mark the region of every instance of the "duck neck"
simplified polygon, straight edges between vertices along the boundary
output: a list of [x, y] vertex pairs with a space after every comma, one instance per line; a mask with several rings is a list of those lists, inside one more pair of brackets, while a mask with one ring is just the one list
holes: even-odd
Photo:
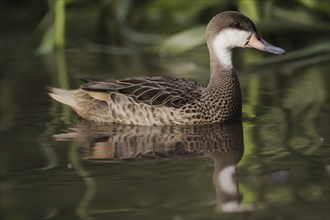
[[[218, 57], [210, 49], [211, 69], [211, 76], [210, 81], [206, 89], [204, 94], [206, 100], [213, 100], [213, 110], [215, 109], [219, 110], [215, 113], [211, 113], [218, 117], [222, 120], [227, 120], [231, 118], [239, 118], [241, 115], [242, 103], [240, 87], [238, 78], [236, 74], [232, 65], [227, 65], [224, 63], [219, 61]], [[229, 116], [223, 116], [227, 114]], [[231, 58], [230, 61], [231, 64]]]
[[[217, 67], [221, 67], [227, 69], [233, 69], [232, 58], [232, 49], [230, 48], [228, 48], [222, 45], [217, 45], [217, 43], [219, 42], [215, 41], [214, 45], [210, 50], [211, 71], [217, 68]], [[216, 50], [214, 49], [213, 48], [217, 48]]]
[[232, 50], [227, 48], [223, 48], [215, 52], [212, 46], [210, 49], [209, 47], [210, 55], [210, 73], [211, 71], [210, 81], [208, 85], [208, 88], [213, 90], [216, 88], [220, 90], [221, 89], [225, 89], [225, 87], [229, 84], [227, 84], [225, 79], [232, 79], [236, 80], [237, 78], [232, 63]]

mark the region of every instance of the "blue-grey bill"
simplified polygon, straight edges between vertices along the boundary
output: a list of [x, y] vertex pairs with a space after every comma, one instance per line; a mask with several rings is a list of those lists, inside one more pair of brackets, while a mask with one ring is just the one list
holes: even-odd
[[255, 34], [252, 34], [249, 40], [246, 45], [248, 47], [257, 49], [262, 51], [267, 52], [274, 54], [278, 54], [278, 55], [286, 53], [285, 52], [285, 50], [283, 49], [270, 44], [263, 39], [259, 37]]

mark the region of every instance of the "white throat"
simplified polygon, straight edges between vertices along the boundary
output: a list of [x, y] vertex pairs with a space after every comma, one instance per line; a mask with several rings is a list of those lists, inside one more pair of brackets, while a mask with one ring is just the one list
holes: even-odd
[[215, 38], [213, 42], [213, 48], [220, 65], [225, 67], [227, 68], [231, 68], [233, 67], [232, 62], [232, 49], [236, 47], [244, 47], [249, 38], [250, 34], [249, 32], [241, 30], [239, 30], [231, 28], [227, 28], [220, 32]]

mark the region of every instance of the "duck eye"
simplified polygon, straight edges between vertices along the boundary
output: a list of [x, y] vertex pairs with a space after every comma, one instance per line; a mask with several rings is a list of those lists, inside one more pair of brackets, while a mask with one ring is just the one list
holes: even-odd
[[232, 25], [233, 28], [240, 28], [241, 26], [242, 25], [238, 22], [234, 22]]

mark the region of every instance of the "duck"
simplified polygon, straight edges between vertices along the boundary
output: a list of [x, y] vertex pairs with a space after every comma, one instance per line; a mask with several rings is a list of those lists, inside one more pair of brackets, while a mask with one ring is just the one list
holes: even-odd
[[77, 89], [71, 90], [49, 87], [49, 95], [57, 101], [69, 106], [83, 119], [101, 123], [112, 123], [142, 125], [204, 125], [239, 120], [242, 114], [242, 99], [239, 81], [232, 63], [232, 53], [234, 48], [251, 48], [278, 55], [286, 53], [284, 49], [275, 46], [265, 41], [258, 33], [253, 21], [238, 11], [225, 11], [214, 16], [209, 22], [206, 28], [206, 41], [210, 57], [210, 79], [208, 85], [203, 85], [188, 79], [162, 76], [148, 77], [134, 77], [119, 79], [98, 80], [89, 78], [83, 79], [83, 84]]

